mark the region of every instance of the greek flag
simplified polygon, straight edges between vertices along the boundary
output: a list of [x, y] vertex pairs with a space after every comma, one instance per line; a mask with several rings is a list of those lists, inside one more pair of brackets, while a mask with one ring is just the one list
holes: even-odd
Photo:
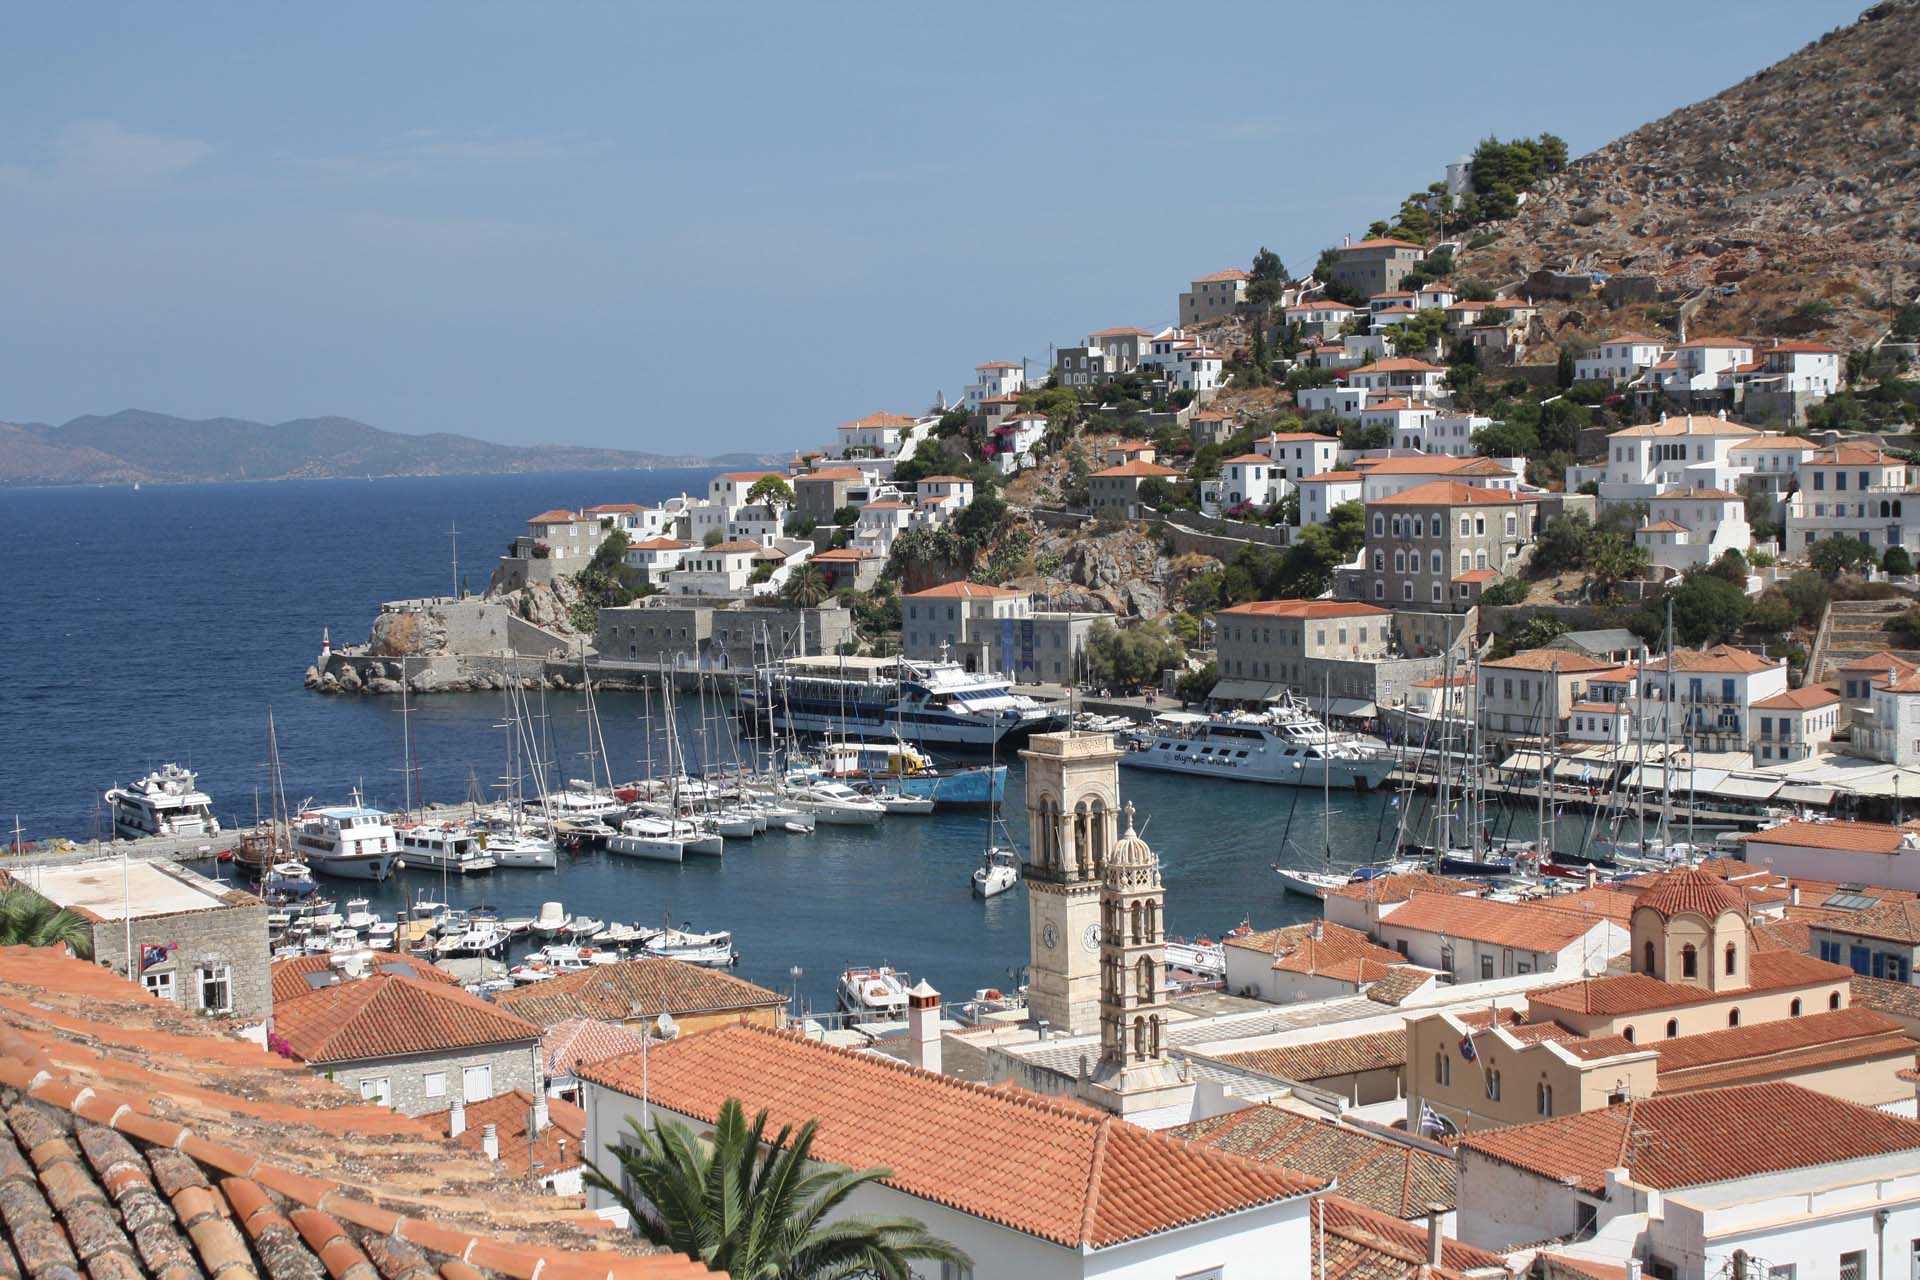
[[1422, 1103], [1419, 1125], [1419, 1132], [1422, 1136], [1433, 1137], [1445, 1136], [1454, 1127], [1436, 1112], [1429, 1104]]

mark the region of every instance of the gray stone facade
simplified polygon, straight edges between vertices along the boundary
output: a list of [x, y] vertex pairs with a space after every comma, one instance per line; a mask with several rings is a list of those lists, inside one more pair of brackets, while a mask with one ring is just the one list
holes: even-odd
[[750, 669], [768, 658], [769, 647], [774, 658], [801, 654], [803, 637], [805, 654], [831, 653], [854, 634], [850, 611], [835, 604], [813, 609], [778, 608], [729, 608], [704, 605], [641, 604], [600, 610], [594, 647], [605, 659], [651, 663], [699, 660], [709, 666]]
[[1400, 495], [1367, 506], [1367, 540], [1361, 568], [1340, 570], [1336, 583], [1340, 596], [1397, 609], [1464, 613], [1477, 605], [1480, 592], [1488, 583], [1519, 571], [1525, 564], [1536, 536], [1537, 504], [1530, 501], [1409, 503]]
[[[309, 1068], [369, 1100], [379, 1099], [384, 1088], [386, 1104], [405, 1115], [417, 1116], [445, 1110], [463, 1093], [467, 1069], [485, 1069], [485, 1095], [466, 1099], [475, 1103], [519, 1088], [537, 1096], [544, 1090], [538, 1038], [521, 1042], [439, 1053], [318, 1065]], [[437, 1084], [438, 1092], [429, 1092]]]
[[1331, 273], [1333, 281], [1356, 291], [1362, 298], [1399, 289], [1404, 280], [1424, 258], [1424, 252], [1415, 246], [1383, 242], [1363, 242], [1339, 250]]
[[[121, 920], [96, 920], [93, 925], [93, 950], [95, 961], [140, 983], [151, 994], [168, 999], [190, 1012], [227, 1015], [250, 1020], [264, 1020], [271, 1011], [270, 951], [267, 934], [265, 905], [252, 895], [202, 881], [228, 897], [229, 905]], [[144, 947], [170, 948], [162, 959], [142, 971], [138, 959]], [[203, 879], [182, 868], [154, 864], [168, 873]], [[129, 933], [135, 959], [130, 970], [128, 963]]]

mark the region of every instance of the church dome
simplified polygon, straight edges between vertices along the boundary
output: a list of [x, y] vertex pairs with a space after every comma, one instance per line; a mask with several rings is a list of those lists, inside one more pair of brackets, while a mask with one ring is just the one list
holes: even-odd
[[1138, 870], [1157, 870], [1157, 858], [1150, 846], [1138, 833], [1133, 822], [1133, 810], [1130, 802], [1126, 808], [1127, 824], [1125, 832], [1115, 843], [1105, 859], [1105, 865], [1108, 871]]
[[1651, 909], [1667, 920], [1684, 913], [1700, 915], [1710, 921], [1729, 911], [1744, 913], [1747, 902], [1742, 894], [1723, 880], [1695, 868], [1688, 868], [1657, 875], [1634, 903], [1634, 910]]

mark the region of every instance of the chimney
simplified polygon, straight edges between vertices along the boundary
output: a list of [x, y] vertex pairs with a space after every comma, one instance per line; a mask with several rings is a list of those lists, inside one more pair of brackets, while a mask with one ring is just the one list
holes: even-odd
[[497, 1161], [499, 1157], [499, 1145], [496, 1126], [490, 1123], [483, 1126], [482, 1133], [482, 1150], [489, 1161]]
[[1426, 1207], [1427, 1234], [1426, 1239], [1426, 1261], [1428, 1266], [1438, 1267], [1442, 1266], [1443, 1244], [1442, 1223], [1446, 1210], [1445, 1206], [1437, 1203], [1429, 1203]]
[[940, 1000], [938, 992], [923, 979], [908, 992], [908, 1031], [910, 1060], [913, 1066], [939, 1074], [942, 1069], [942, 1049], [940, 1023]]
[[1790, 892], [1790, 901], [1793, 906], [1799, 906], [1801, 899], [1801, 891], [1799, 885], [1792, 885]]
[[463, 1098], [456, 1097], [450, 1110], [449, 1119], [449, 1136], [456, 1138], [462, 1136], [466, 1129], [466, 1110]]
[[1320, 941], [1324, 940], [1324, 919], [1317, 919], [1312, 923], [1311, 934], [1312, 939], [1316, 941]]
[[543, 1132], [550, 1124], [548, 1098], [544, 1090], [536, 1093], [532, 1111], [532, 1134], [537, 1135]]

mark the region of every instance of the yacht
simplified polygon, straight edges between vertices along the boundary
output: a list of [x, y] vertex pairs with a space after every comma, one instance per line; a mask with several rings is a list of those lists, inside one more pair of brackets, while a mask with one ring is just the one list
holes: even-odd
[[497, 867], [508, 868], [556, 869], [557, 855], [555, 844], [551, 839], [524, 832], [501, 831], [488, 834], [485, 839], [485, 850]]
[[839, 1001], [842, 1009], [854, 1019], [894, 1019], [904, 1014], [908, 1000], [908, 975], [889, 966], [852, 966], [839, 977]]
[[619, 831], [608, 843], [608, 853], [620, 856], [659, 861], [679, 862], [684, 860], [688, 842], [697, 835], [692, 824], [684, 821], [645, 814], [623, 820]]
[[664, 929], [647, 937], [640, 948], [646, 955], [680, 960], [685, 963], [708, 967], [729, 967], [738, 963], [738, 955], [732, 944], [730, 931], [697, 933], [684, 930]]
[[935, 802], [931, 797], [911, 794], [870, 785], [860, 789], [860, 793], [878, 802], [887, 815], [923, 816], [934, 812]]
[[818, 821], [834, 825], [876, 825], [887, 811], [879, 801], [861, 795], [842, 783], [823, 781], [797, 789], [792, 796], [799, 806], [811, 813]]
[[1298, 786], [1373, 789], [1383, 784], [1397, 764], [1390, 747], [1367, 735], [1333, 731], [1299, 703], [1289, 701], [1259, 713], [1233, 712], [1211, 717], [1187, 713], [1166, 713], [1157, 718], [1150, 737], [1132, 742], [1121, 763], [1136, 767], [1219, 778]]
[[220, 832], [220, 824], [211, 812], [211, 799], [197, 788], [197, 774], [172, 762], [123, 787], [116, 786], [104, 793], [116, 837], [130, 839], [156, 835], [181, 836], [210, 836]]
[[480, 840], [464, 826], [452, 823], [436, 824], [419, 823], [399, 828], [398, 835], [400, 856], [405, 866], [415, 869], [431, 869], [463, 874], [492, 870], [498, 864]]
[[989, 850], [983, 865], [974, 869], [971, 878], [973, 894], [984, 899], [1015, 888], [1019, 880], [1019, 858], [1011, 849], [995, 847]]
[[754, 686], [742, 700], [741, 713], [749, 725], [773, 732], [846, 736], [897, 735], [906, 741], [988, 747], [1005, 738], [1019, 738], [1064, 726], [1066, 713], [1013, 690], [1010, 677], [971, 673], [955, 661], [883, 657], [826, 655], [786, 659], [757, 670]]
[[391, 872], [399, 855], [396, 833], [386, 814], [376, 809], [354, 806], [342, 806], [310, 810], [301, 814], [292, 832], [293, 851], [316, 871], [337, 878], [384, 880]]
[[1351, 877], [1346, 873], [1318, 872], [1297, 868], [1275, 865], [1273, 869], [1280, 879], [1286, 891], [1319, 900], [1330, 890], [1342, 887], [1350, 883]]

